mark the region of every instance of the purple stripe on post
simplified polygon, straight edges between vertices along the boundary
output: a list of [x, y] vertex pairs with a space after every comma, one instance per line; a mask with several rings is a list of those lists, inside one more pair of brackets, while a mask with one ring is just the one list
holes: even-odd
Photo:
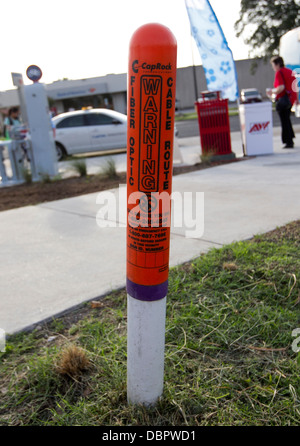
[[156, 301], [162, 299], [167, 296], [168, 286], [168, 280], [161, 284], [157, 285], [148, 286], [136, 284], [127, 278], [127, 293], [132, 297], [138, 300], [145, 301]]

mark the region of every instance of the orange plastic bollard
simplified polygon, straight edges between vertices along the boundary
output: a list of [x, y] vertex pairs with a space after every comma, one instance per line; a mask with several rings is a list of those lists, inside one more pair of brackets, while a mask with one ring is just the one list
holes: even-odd
[[168, 287], [171, 201], [174, 131], [177, 45], [175, 37], [169, 29], [162, 25], [154, 23], [142, 26], [134, 33], [130, 42], [128, 80], [127, 173], [127, 293], [137, 299], [147, 301], [158, 300], [166, 296]]

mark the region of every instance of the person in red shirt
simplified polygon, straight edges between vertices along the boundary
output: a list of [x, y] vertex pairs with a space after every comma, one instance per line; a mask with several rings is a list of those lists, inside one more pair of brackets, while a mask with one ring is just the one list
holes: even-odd
[[[285, 144], [284, 148], [293, 148], [294, 144], [293, 140], [295, 136], [290, 117], [293, 104], [297, 102], [298, 98], [296, 86], [296, 79], [293, 74], [292, 70], [285, 67], [283, 58], [280, 56], [276, 56], [271, 59], [271, 64], [275, 73], [274, 86], [271, 92], [276, 94], [275, 100], [276, 104], [276, 109], [279, 115], [281, 123], [282, 133], [281, 135], [283, 144]], [[289, 100], [288, 102], [286, 96], [288, 96]]]

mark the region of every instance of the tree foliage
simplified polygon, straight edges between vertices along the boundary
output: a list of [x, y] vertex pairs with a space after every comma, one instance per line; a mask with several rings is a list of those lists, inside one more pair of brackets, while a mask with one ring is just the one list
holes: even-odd
[[270, 57], [279, 52], [279, 45], [281, 36], [291, 30], [300, 26], [300, 0], [241, 0], [240, 13], [240, 17], [235, 24], [235, 28], [237, 37], [244, 36], [244, 42], [251, 47], [250, 54], [253, 57]]

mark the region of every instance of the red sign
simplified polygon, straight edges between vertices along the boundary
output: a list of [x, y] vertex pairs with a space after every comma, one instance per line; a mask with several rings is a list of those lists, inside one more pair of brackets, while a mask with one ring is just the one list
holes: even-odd
[[250, 133], [264, 133], [268, 132], [268, 128], [269, 128], [270, 121], [266, 121], [268, 122], [255, 123], [251, 123], [250, 126], [249, 134]]

